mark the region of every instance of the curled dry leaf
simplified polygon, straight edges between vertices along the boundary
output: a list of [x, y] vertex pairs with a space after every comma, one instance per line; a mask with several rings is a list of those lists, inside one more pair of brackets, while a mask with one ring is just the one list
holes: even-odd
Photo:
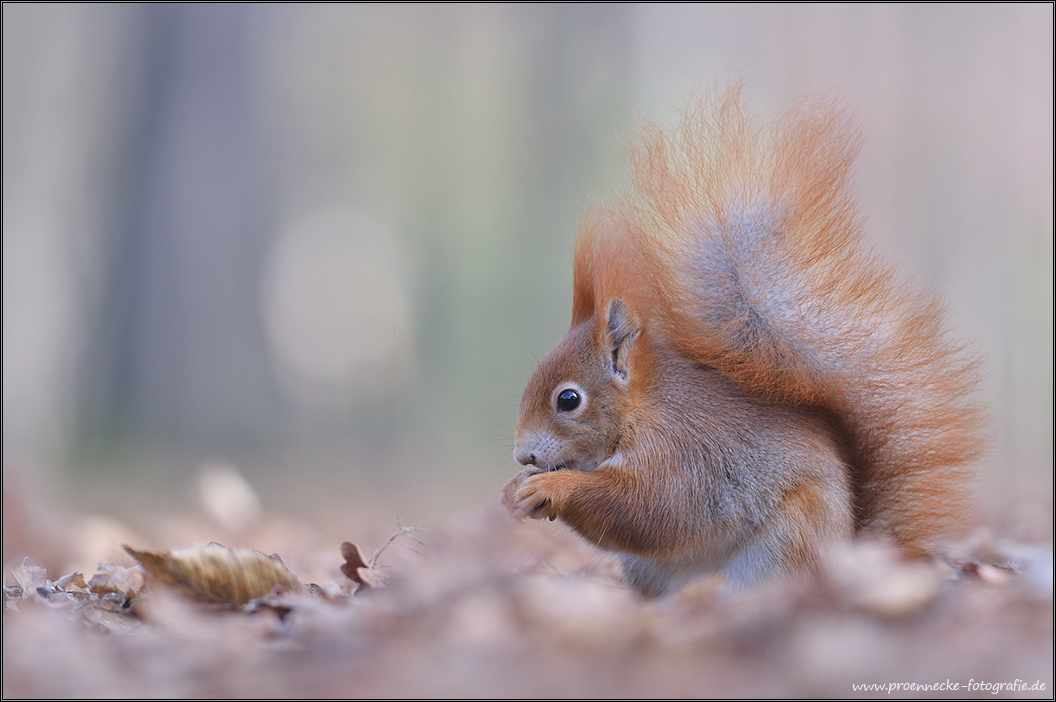
[[145, 581], [145, 572], [140, 566], [129, 568], [100, 563], [99, 572], [88, 581], [81, 572], [74, 572], [51, 581], [43, 567], [30, 565], [27, 560], [20, 566], [12, 570], [12, 574], [19, 583], [17, 587], [4, 586], [5, 612], [11, 610], [18, 611], [17, 602], [21, 600], [42, 603], [50, 608], [64, 610], [68, 617], [117, 633], [126, 633], [139, 627], [141, 623], [133, 607], [136, 598]]
[[131, 568], [105, 563], [98, 563], [99, 570], [87, 583], [87, 589], [100, 597], [104, 597], [108, 595], [116, 595], [126, 598], [130, 598], [141, 590], [145, 582], [145, 573], [143, 568], [139, 566]]
[[381, 587], [382, 583], [364, 557], [358, 546], [346, 541], [341, 544], [341, 554], [345, 561], [340, 567], [341, 572], [347, 577], [358, 584], [360, 588]]
[[33, 593], [42, 590], [49, 590], [54, 588], [54, 584], [47, 579], [47, 572], [43, 567], [31, 565], [27, 556], [19, 566], [10, 570], [20, 589], [19, 597], [29, 596]]
[[79, 572], [74, 572], [58, 579], [55, 583], [57, 587], [63, 590], [68, 591], [76, 590], [77, 591], [84, 591], [88, 590], [88, 585], [83, 574]]
[[214, 543], [203, 546], [193, 546], [162, 553], [139, 551], [127, 546], [125, 550], [159, 581], [200, 602], [238, 607], [252, 600], [269, 594], [276, 585], [297, 591], [302, 589], [301, 582], [276, 558], [271, 558], [257, 551], [230, 548]]

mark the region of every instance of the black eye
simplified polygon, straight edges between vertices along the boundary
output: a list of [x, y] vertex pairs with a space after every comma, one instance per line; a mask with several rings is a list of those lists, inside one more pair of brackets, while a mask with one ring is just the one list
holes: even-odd
[[581, 399], [580, 393], [573, 389], [565, 389], [558, 395], [556, 403], [558, 410], [564, 412], [568, 412], [574, 410], [580, 405]]

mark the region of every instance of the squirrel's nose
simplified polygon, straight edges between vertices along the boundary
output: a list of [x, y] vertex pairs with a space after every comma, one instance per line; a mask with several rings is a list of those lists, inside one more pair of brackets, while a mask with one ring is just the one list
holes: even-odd
[[522, 447], [515, 447], [513, 454], [514, 458], [520, 465], [535, 465], [537, 459], [536, 455], [527, 449]]

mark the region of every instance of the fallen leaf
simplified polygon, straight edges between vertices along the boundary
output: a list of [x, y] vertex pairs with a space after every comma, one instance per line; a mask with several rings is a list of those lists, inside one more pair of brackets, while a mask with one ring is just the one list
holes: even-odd
[[24, 597], [42, 588], [46, 589], [50, 589], [55, 586], [49, 580], [48, 582], [46, 569], [42, 567], [28, 564], [29, 559], [27, 556], [19, 566], [10, 571], [21, 588]]
[[367, 563], [361, 551], [357, 545], [346, 541], [341, 544], [341, 554], [345, 561], [340, 567], [341, 572], [351, 580], [359, 584], [360, 588], [375, 587], [381, 587], [382, 583], [373, 570]]
[[279, 559], [269, 557], [258, 551], [229, 548], [220, 544], [212, 543], [204, 546], [193, 546], [162, 553], [140, 551], [125, 545], [126, 551], [160, 582], [174, 588], [196, 601], [233, 607], [239, 607], [252, 600], [269, 594], [276, 585], [297, 591], [303, 589], [297, 577], [286, 568]]
[[89, 589], [88, 583], [85, 579], [83, 574], [79, 572], [75, 572], [58, 579], [55, 584], [59, 588], [66, 591], [76, 590], [80, 591], [84, 591]]
[[98, 563], [99, 570], [88, 582], [87, 587], [93, 593], [101, 597], [111, 593], [126, 598], [130, 598], [142, 588], [145, 582], [145, 574], [141, 565], [130, 568], [104, 563]]

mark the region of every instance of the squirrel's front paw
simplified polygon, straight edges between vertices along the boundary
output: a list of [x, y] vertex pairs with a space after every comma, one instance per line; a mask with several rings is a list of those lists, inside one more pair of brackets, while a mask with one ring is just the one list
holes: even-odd
[[546, 518], [553, 520], [557, 515], [557, 510], [551, 495], [546, 487], [547, 479], [550, 474], [542, 473], [532, 470], [525, 470], [515, 476], [503, 488], [501, 501], [509, 510], [512, 516], [522, 522], [526, 517], [536, 519]]

